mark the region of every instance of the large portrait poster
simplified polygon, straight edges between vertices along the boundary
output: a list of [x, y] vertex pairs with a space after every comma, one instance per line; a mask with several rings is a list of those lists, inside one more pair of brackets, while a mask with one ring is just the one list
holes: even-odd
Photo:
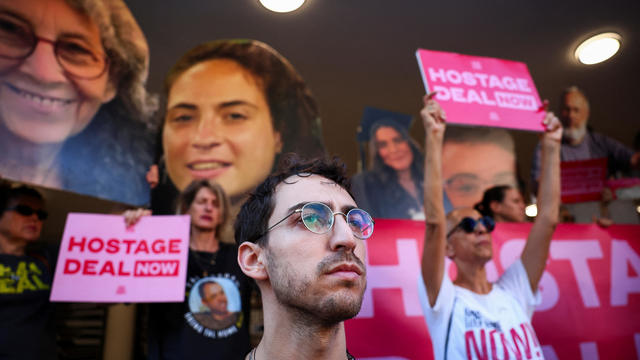
[[[640, 357], [640, 228], [636, 225], [615, 225], [605, 229], [592, 225], [580, 225], [560, 224], [553, 235], [548, 264], [539, 287], [542, 301], [534, 314], [532, 323], [540, 343], [531, 342], [521, 345], [523, 359], [537, 351], [542, 351], [546, 359], [634, 359]], [[375, 236], [367, 240], [367, 276], [368, 284], [361, 311], [357, 317], [346, 322], [347, 344], [350, 351], [359, 359], [433, 359], [432, 347], [419, 299], [417, 286], [424, 229], [424, 223], [404, 220], [377, 220]], [[499, 223], [493, 233], [494, 247], [494, 259], [486, 265], [490, 279], [495, 280], [521, 253], [531, 224], [511, 224]], [[454, 277], [455, 271], [447, 261], [449, 273]], [[493, 359], [486, 351], [479, 358]], [[486, 348], [478, 345], [479, 349], [490, 349], [488, 342]]]
[[[204, 42], [175, 56], [174, 63], [165, 76], [167, 90], [164, 108], [160, 109], [161, 117], [161, 154], [158, 172], [160, 191], [154, 191], [153, 203], [170, 207], [170, 193], [163, 189], [168, 187], [181, 192], [195, 179], [210, 179], [219, 183], [229, 197], [233, 206], [237, 206], [245, 199], [245, 195], [265, 179], [273, 170], [282, 154], [294, 152], [305, 158], [324, 155], [324, 148], [320, 128], [320, 117], [317, 104], [304, 81], [289, 61], [269, 45], [255, 40], [224, 39]], [[164, 213], [168, 209], [158, 209]]]
[[[153, 135], [150, 131], [150, 121], [156, 101], [145, 89], [149, 59], [149, 51], [145, 37], [126, 5], [122, 1], [114, 0], [90, 7], [91, 2], [78, 2], [75, 10], [65, 3], [56, 8], [57, 23], [53, 24], [46, 12], [49, 7], [26, 1], [0, 1], [0, 135], [0, 175], [9, 179], [131, 204], [140, 205], [147, 203], [149, 197], [145, 174], [152, 162]], [[42, 37], [53, 37], [54, 43], [47, 44]]]

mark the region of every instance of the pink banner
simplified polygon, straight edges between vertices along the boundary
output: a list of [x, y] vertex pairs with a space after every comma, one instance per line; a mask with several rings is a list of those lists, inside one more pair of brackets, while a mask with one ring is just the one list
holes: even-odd
[[545, 114], [539, 110], [541, 101], [527, 67], [524, 63], [498, 59], [419, 49], [416, 53], [424, 84], [427, 92], [438, 91], [436, 98], [446, 112], [448, 122], [467, 125], [499, 127], [537, 131], [543, 131], [542, 120]]
[[[617, 225], [604, 229], [594, 225], [558, 225], [553, 238], [548, 265], [540, 284], [542, 302], [533, 316], [533, 323], [547, 360], [562, 359], [640, 359], [640, 226], [628, 225]], [[368, 257], [367, 261], [368, 285], [360, 314], [346, 323], [348, 349], [359, 359], [403, 359], [422, 360], [433, 359], [431, 343], [418, 299], [417, 286], [424, 229], [423, 222], [376, 219], [376, 228], [373, 238], [367, 240]], [[532, 224], [509, 224], [499, 223], [494, 232], [494, 260], [486, 264], [490, 279], [495, 280], [520, 254]], [[454, 274], [454, 266], [447, 260], [450, 274]]]
[[51, 293], [51, 301], [84, 302], [179, 302], [184, 300], [190, 221], [189, 216], [145, 216], [132, 228], [125, 228], [124, 216], [70, 213], [67, 218]]
[[601, 199], [602, 190], [604, 189], [607, 172], [607, 158], [595, 159], [565, 162], [561, 162], [561, 194], [563, 203], [571, 203], [593, 201], [597, 201]]

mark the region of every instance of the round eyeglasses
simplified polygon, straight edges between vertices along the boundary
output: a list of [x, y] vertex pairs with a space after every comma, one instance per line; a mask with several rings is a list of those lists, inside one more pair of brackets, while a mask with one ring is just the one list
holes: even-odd
[[346, 214], [342, 212], [333, 212], [331, 208], [324, 203], [316, 202], [308, 202], [300, 208], [293, 211], [270, 227], [260, 237], [264, 236], [268, 232], [294, 214], [300, 213], [301, 219], [306, 228], [310, 231], [317, 234], [324, 234], [330, 231], [334, 224], [335, 215], [341, 215], [345, 217], [346, 221], [356, 238], [365, 240], [373, 235], [374, 226], [374, 222], [370, 215], [364, 210], [357, 208], [350, 209]]
[[0, 71], [5, 71], [19, 65], [33, 54], [39, 42], [44, 42], [52, 45], [56, 60], [65, 72], [74, 77], [88, 80], [95, 79], [104, 74], [108, 67], [108, 58], [103, 52], [98, 50], [83, 37], [74, 34], [61, 36], [56, 41], [36, 36], [30, 23], [10, 13], [0, 11]]

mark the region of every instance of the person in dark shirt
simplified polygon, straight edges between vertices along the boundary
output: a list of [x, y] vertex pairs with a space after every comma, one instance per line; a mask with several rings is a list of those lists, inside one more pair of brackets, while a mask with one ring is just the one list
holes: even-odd
[[55, 253], [44, 247], [40, 249], [34, 246], [41, 233], [43, 222], [47, 216], [44, 206], [44, 199], [38, 191], [26, 186], [15, 187], [3, 186], [0, 191], [0, 359], [22, 359], [29, 360], [56, 359], [55, 327], [53, 321], [53, 307], [49, 300], [55, 257]]
[[[588, 124], [590, 113], [590, 106], [588, 98], [582, 90], [575, 86], [571, 86], [564, 91], [561, 96], [561, 104], [560, 119], [564, 128], [561, 150], [561, 161], [572, 161], [607, 158], [608, 175], [612, 176], [619, 172], [627, 172], [640, 167], [640, 152], [632, 150], [616, 140], [599, 133], [590, 130]], [[540, 174], [540, 147], [539, 144], [534, 154], [531, 172], [531, 176], [534, 193], [537, 189], [538, 178]]]
[[[177, 213], [191, 215], [191, 225], [186, 284], [184, 301], [179, 303], [151, 303], [148, 308], [148, 355], [151, 360], [211, 359], [232, 360], [242, 359], [250, 350], [249, 337], [249, 329], [250, 297], [252, 289], [251, 280], [242, 273], [237, 262], [237, 247], [229, 240], [230, 206], [228, 198], [220, 185], [210, 180], [202, 179], [191, 182], [180, 194], [178, 200]], [[127, 211], [124, 216], [128, 226], [134, 225], [142, 216], [151, 214], [149, 210], [138, 209]]]

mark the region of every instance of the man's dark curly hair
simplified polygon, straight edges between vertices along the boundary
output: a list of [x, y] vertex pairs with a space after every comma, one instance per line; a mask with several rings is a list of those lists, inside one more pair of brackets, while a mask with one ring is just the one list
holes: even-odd
[[346, 173], [346, 168], [343, 162], [336, 157], [331, 159], [319, 158], [308, 160], [302, 159], [295, 154], [285, 154], [281, 160], [277, 171], [265, 179], [251, 194], [240, 210], [234, 225], [236, 244], [240, 244], [246, 241], [257, 243], [261, 246], [266, 246], [268, 239], [266, 235], [269, 220], [275, 207], [274, 196], [276, 187], [290, 177], [296, 175], [303, 177], [313, 175], [317, 175], [327, 178], [343, 188], [353, 197], [350, 188], [350, 181]]

